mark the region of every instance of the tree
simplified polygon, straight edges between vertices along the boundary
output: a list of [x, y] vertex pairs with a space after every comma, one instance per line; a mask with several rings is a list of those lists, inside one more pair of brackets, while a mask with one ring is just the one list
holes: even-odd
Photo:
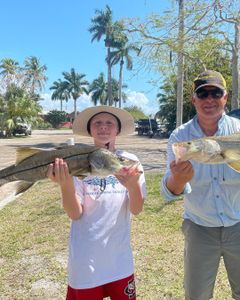
[[176, 121], [176, 125], [177, 127], [181, 125], [182, 124], [183, 116], [183, 91], [184, 71], [184, 56], [183, 52], [184, 46], [184, 0], [178, 0], [179, 6], [179, 20], [178, 41], [178, 51], [177, 56], [178, 54], [177, 71], [177, 102]]
[[[190, 57], [202, 57], [205, 63], [208, 67], [208, 69], [216, 70], [222, 73], [227, 82], [228, 90], [229, 95], [231, 96], [231, 58], [226, 50], [218, 49], [211, 50], [212, 55], [204, 57], [206, 49], [211, 49], [211, 45], [218, 44], [218, 40], [212, 37], [208, 37], [201, 40], [193, 46], [190, 53], [189, 51]], [[164, 82], [160, 89], [161, 91], [157, 94], [157, 98], [159, 102], [160, 109], [157, 115], [167, 126], [168, 131], [172, 131], [176, 125], [176, 112], [177, 104], [176, 106], [177, 98], [177, 77], [174, 73], [165, 78]], [[189, 58], [185, 60], [184, 85], [183, 96], [183, 122], [186, 122], [190, 119], [195, 115], [195, 110], [191, 102], [192, 92], [192, 83], [195, 77], [202, 71], [202, 67], [198, 61]]]
[[60, 111], [62, 111], [62, 102], [64, 101], [68, 101], [68, 100], [70, 97], [69, 93], [67, 89], [67, 83], [62, 81], [61, 79], [58, 79], [58, 81], [54, 81], [52, 87], [51, 85], [50, 90], [54, 90], [54, 91], [51, 96], [51, 99], [54, 100], [60, 100]]
[[121, 22], [113, 22], [112, 11], [107, 4], [105, 11], [99, 10], [95, 10], [95, 17], [91, 19], [92, 25], [89, 29], [89, 32], [93, 34], [91, 41], [93, 42], [95, 40], [100, 41], [103, 36], [105, 37], [104, 42], [107, 49], [107, 58], [106, 58], [108, 69], [108, 104], [111, 105], [113, 104], [111, 78], [112, 77], [111, 72], [111, 63], [110, 59], [111, 53], [111, 47], [118, 47], [122, 41], [123, 36], [121, 33], [123, 26]]
[[133, 66], [133, 61], [131, 55], [130, 57], [130, 52], [132, 51], [139, 52], [139, 48], [137, 47], [133, 44], [122, 43], [119, 48], [111, 52], [110, 56], [111, 66], [116, 64], [120, 63], [119, 76], [119, 93], [118, 97], [119, 101], [119, 106], [121, 109], [122, 101], [122, 82], [123, 76], [122, 76], [124, 61], [126, 61], [126, 66], [127, 70], [132, 70]]
[[29, 89], [31, 94], [36, 94], [38, 90], [39, 91], [42, 91], [44, 84], [47, 80], [45, 73], [47, 69], [46, 65], [42, 65], [41, 66], [40, 61], [37, 57], [34, 56], [30, 56], [25, 59], [24, 64], [24, 71], [25, 75], [24, 82]]
[[[118, 102], [120, 101], [119, 98], [119, 89], [120, 91], [119, 81], [113, 78], [112, 79], [112, 88], [113, 100], [115, 104], [115, 108], [116, 107]], [[127, 97], [125, 93], [123, 92], [121, 92], [121, 97], [124, 103], [126, 101]], [[125, 88], [128, 86], [124, 84], [121, 88]]]
[[[240, 14], [239, 1], [235, 1], [233, 0], [229, 1], [225, 1], [217, 0], [215, 8], [216, 10], [216, 15], [222, 22], [223, 28], [225, 24], [229, 24], [233, 25], [234, 29], [232, 30], [224, 30], [224, 28], [219, 32], [223, 35], [226, 42], [230, 47], [230, 51], [232, 56], [232, 92], [231, 105], [231, 109], [236, 109], [239, 107], [240, 91], [240, 57], [239, 59], [240, 53]], [[232, 32], [234, 32], [231, 38]], [[235, 8], [234, 6], [235, 3]]]
[[12, 83], [14, 83], [17, 77], [19, 69], [19, 63], [16, 61], [10, 58], [5, 58], [1, 60], [0, 67], [0, 74], [2, 78], [2, 82], [1, 87], [4, 88], [4, 85], [7, 86]]
[[[141, 51], [139, 57], [142, 64], [146, 65], [150, 68], [159, 71], [162, 75], [167, 77], [170, 74], [177, 74], [178, 82], [177, 84], [178, 88], [177, 120], [178, 126], [182, 121], [182, 108], [183, 80], [185, 71], [183, 62], [186, 58], [198, 61], [204, 71], [205, 65], [200, 57], [194, 57], [190, 55], [192, 46], [206, 35], [210, 36], [216, 34], [216, 26], [219, 22], [215, 15], [215, 1], [202, 1], [196, 0], [188, 1], [188, 5], [184, 7], [184, 0], [179, 0], [171, 3], [178, 2], [179, 8], [179, 12], [177, 15], [175, 7], [171, 10], [165, 12], [163, 16], [150, 16], [143, 22], [129, 20], [126, 26], [126, 30], [130, 33], [137, 44], [141, 46]], [[217, 49], [221, 43], [215, 45], [211, 45], [211, 49]], [[209, 53], [209, 48], [204, 51]]]
[[102, 73], [100, 73], [99, 77], [93, 81], [89, 87], [89, 93], [91, 93], [91, 98], [95, 106], [99, 103], [98, 102], [102, 105], [106, 105], [107, 103], [107, 90], [108, 90], [107, 86], [107, 82], [105, 81], [104, 74]]
[[131, 106], [129, 107], [125, 107], [124, 109], [128, 111], [133, 117], [135, 121], [140, 119], [144, 119], [149, 117], [145, 115], [141, 108], [140, 108], [136, 106]]
[[54, 127], [52, 128], [57, 128], [61, 123], [67, 121], [68, 119], [67, 113], [65, 111], [61, 111], [53, 110], [49, 112], [48, 113], [46, 116], [46, 121], [52, 125]]
[[84, 80], [85, 74], [80, 74], [76, 72], [74, 68], [73, 68], [69, 71], [71, 72], [63, 72], [64, 80], [63, 84], [65, 88], [66, 95], [73, 98], [74, 102], [74, 114], [76, 119], [77, 113], [77, 105], [76, 103], [78, 98], [84, 93], [88, 94], [89, 93], [87, 88], [89, 84], [88, 81]]
[[18, 120], [20, 120], [31, 124], [36, 123], [38, 118], [38, 114], [41, 110], [40, 106], [31, 96], [27, 91], [19, 87], [14, 84], [10, 84], [7, 88], [7, 90], [2, 99], [4, 105], [3, 114], [3, 118], [4, 120], [1, 125], [5, 128], [10, 136], [12, 131], [16, 125]]

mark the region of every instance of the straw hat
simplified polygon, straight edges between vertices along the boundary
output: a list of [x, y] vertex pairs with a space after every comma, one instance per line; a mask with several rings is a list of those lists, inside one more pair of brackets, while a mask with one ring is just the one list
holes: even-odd
[[126, 110], [110, 106], [104, 105], [102, 106], [97, 106], [88, 108], [80, 112], [75, 119], [73, 123], [72, 130], [73, 128], [73, 133], [76, 134], [84, 136], [90, 136], [90, 135], [87, 128], [89, 120], [95, 115], [101, 113], [109, 113], [113, 115], [118, 118], [121, 124], [121, 129], [119, 134], [117, 135], [125, 135], [133, 133], [135, 129], [134, 124], [134, 120], [131, 114], [127, 111]]

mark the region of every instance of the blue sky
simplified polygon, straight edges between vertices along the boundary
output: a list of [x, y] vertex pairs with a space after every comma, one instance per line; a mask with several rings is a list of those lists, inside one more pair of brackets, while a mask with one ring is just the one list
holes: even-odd
[[[94, 17], [96, 9], [104, 9], [108, 3], [113, 12], [113, 19], [116, 20], [126, 17], [137, 17], [142, 18], [152, 13], [157, 13], [161, 14], [163, 10], [172, 5], [171, 1], [163, 0], [111, 0], [107, 1], [101, 0], [10, 0], [1, 2], [0, 34], [1, 38], [0, 59], [5, 58], [11, 58], [17, 60], [21, 66], [25, 58], [29, 56], [37, 56], [40, 60], [41, 64], [46, 64], [48, 69], [47, 73], [48, 80], [42, 93], [45, 100], [41, 102], [45, 111], [60, 107], [59, 102], [54, 102], [50, 100], [51, 94], [49, 88], [55, 80], [62, 77], [62, 71], [69, 71], [73, 66], [77, 72], [86, 74], [86, 79], [90, 82], [99, 76], [100, 72], [104, 72], [107, 79], [107, 67], [105, 62], [106, 52], [103, 41], [91, 43], [91, 35], [88, 31], [91, 24], [91, 18]], [[159, 75], [141, 72], [134, 76], [131, 72], [124, 70], [124, 80], [127, 84], [128, 105], [135, 105], [142, 106], [143, 110], [148, 114], [152, 114], [156, 113], [158, 109], [158, 105], [155, 99], [158, 90], [147, 82], [152, 78], [156, 79]], [[92, 105], [88, 97], [82, 97], [78, 102], [77, 108], [80, 111], [88, 106]], [[68, 104], [64, 104], [64, 109], [68, 111], [73, 111], [73, 101], [69, 100]], [[118, 79], [118, 68], [114, 66], [113, 75]]]

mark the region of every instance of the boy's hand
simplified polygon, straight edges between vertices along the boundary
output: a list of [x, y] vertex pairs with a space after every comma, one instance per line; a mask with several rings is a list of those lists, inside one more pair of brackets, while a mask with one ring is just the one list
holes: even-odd
[[115, 175], [116, 177], [122, 185], [126, 187], [128, 190], [133, 187], [137, 184], [140, 176], [143, 172], [140, 170], [138, 165], [134, 165], [136, 166], [128, 167], [124, 167], [116, 174]]
[[69, 180], [72, 180], [72, 176], [70, 175], [67, 163], [62, 159], [60, 158], [56, 158], [54, 164], [53, 163], [49, 165], [48, 171], [47, 173], [47, 177], [53, 181], [61, 185], [69, 182]]

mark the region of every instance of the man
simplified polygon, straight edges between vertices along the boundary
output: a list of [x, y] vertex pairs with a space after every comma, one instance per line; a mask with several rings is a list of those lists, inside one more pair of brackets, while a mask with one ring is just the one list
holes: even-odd
[[240, 121], [225, 114], [224, 110], [227, 100], [226, 82], [219, 72], [208, 70], [200, 74], [194, 81], [192, 103], [197, 111], [193, 119], [174, 130], [169, 139], [168, 146], [167, 170], [162, 182], [162, 194], [169, 201], [173, 200], [180, 196], [184, 195], [184, 212], [183, 231], [185, 239], [184, 264], [184, 284], [186, 300], [207, 300], [212, 298], [215, 280], [221, 256], [223, 258], [232, 292], [232, 298], [240, 300], [240, 179], [240, 175], [225, 164], [214, 165], [197, 163], [196, 161], [184, 161], [176, 162], [172, 147], [174, 142], [186, 141], [213, 135], [220, 136], [232, 134], [240, 130]]

